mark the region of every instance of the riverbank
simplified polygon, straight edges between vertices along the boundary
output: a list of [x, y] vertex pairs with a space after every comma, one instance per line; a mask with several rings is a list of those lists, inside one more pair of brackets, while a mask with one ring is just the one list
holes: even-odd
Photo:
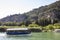
[[60, 23], [55, 23], [57, 24], [52, 24], [45, 26], [38, 26], [32, 25], [34, 26], [24, 26], [26, 25], [18, 26], [0, 26], [0, 32], [6, 32], [6, 29], [11, 28], [28, 28], [32, 31], [30, 32], [51, 32], [55, 30], [56, 29], [60, 29]]

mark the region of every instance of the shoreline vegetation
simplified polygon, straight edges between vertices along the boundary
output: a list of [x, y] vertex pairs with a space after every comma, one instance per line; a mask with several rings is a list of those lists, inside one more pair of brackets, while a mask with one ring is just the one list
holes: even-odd
[[9, 23], [9, 26], [3, 25], [0, 26], [0, 32], [6, 32], [6, 29], [9, 28], [28, 28], [32, 31], [30, 32], [52, 32], [56, 29], [60, 29], [60, 23], [50, 24], [46, 26], [41, 26], [37, 24], [33, 23], [31, 24], [27, 25], [29, 26], [23, 25], [18, 26], [16, 25], [17, 26], [11, 25]]

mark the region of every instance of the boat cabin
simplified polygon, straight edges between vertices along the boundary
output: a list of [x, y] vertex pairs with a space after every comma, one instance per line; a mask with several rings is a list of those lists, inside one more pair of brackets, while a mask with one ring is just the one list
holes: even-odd
[[15, 35], [26, 34], [30, 34], [32, 32], [27, 28], [9, 28], [11, 29], [7, 29], [6, 32], [8, 35]]

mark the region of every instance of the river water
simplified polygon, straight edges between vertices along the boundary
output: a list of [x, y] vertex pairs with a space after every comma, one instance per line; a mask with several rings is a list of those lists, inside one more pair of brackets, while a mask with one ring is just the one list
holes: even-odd
[[29, 36], [24, 35], [26, 36], [9, 36], [5, 34], [7, 33], [0, 33], [0, 40], [60, 40], [60, 33], [56, 33], [46, 32], [42, 32], [38, 33], [31, 33], [31, 35]]

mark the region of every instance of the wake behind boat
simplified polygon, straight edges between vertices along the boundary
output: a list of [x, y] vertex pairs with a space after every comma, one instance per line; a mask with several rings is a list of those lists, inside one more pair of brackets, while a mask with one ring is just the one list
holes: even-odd
[[31, 31], [27, 28], [10, 28], [6, 30], [6, 34], [9, 35], [26, 35], [31, 34]]

